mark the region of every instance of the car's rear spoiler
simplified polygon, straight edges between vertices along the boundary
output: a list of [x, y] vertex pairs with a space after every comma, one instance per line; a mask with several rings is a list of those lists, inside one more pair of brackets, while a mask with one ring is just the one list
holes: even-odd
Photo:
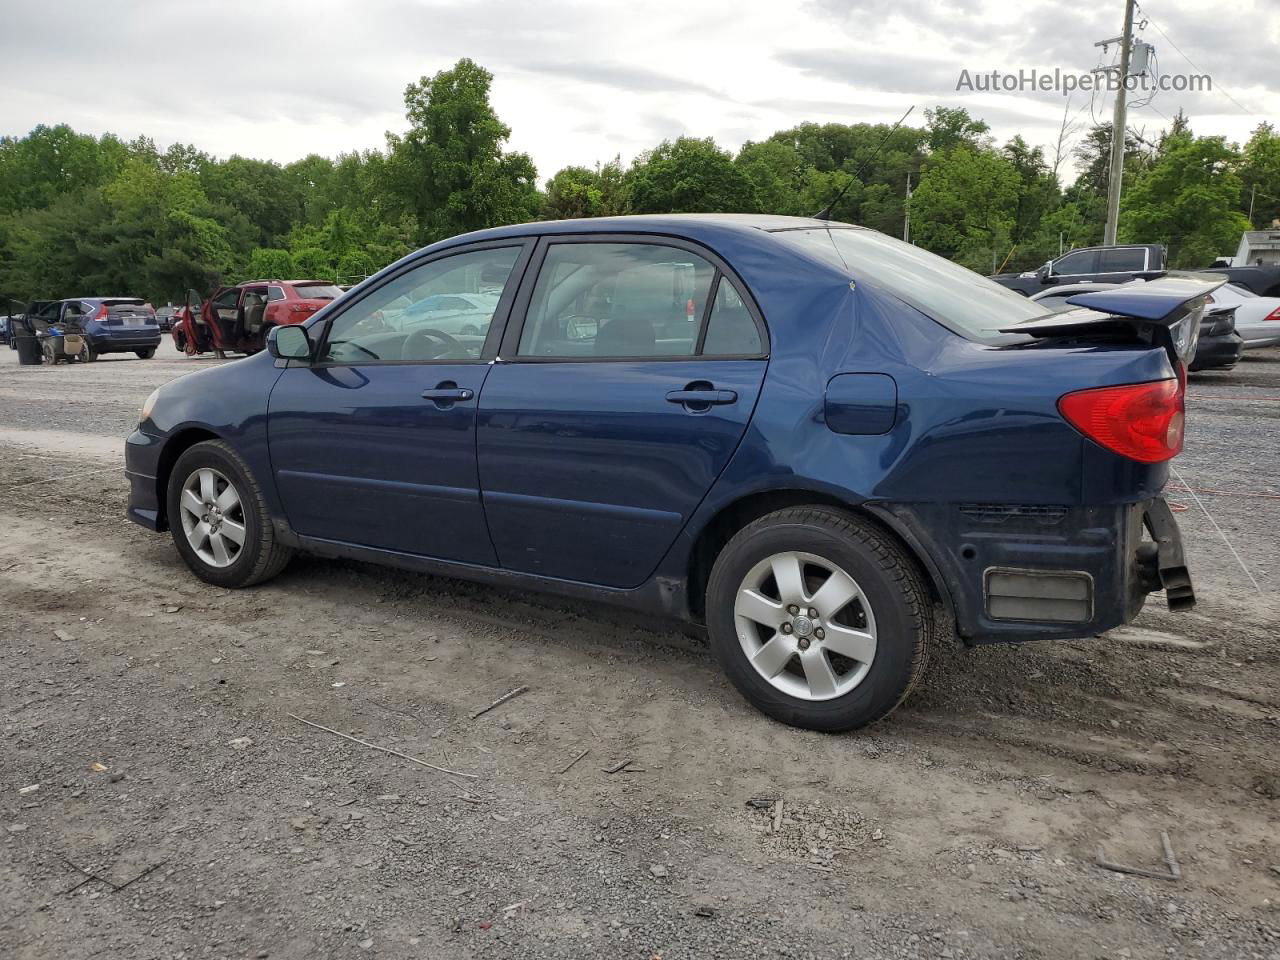
[[1176, 358], [1188, 362], [1195, 349], [1200, 319], [1210, 294], [1225, 283], [1226, 279], [1187, 275], [1169, 276], [1145, 283], [1133, 283], [1109, 289], [1080, 293], [1068, 298], [1066, 303], [1079, 309], [1062, 311], [1006, 328], [1000, 332], [1026, 334], [1040, 338], [1071, 338], [1120, 334], [1128, 331], [1150, 335], [1167, 347]]

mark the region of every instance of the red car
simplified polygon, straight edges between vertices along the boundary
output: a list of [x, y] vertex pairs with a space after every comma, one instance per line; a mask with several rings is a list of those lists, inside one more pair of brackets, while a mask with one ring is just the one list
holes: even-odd
[[171, 334], [178, 349], [191, 356], [211, 351], [221, 359], [229, 352], [252, 354], [263, 349], [268, 331], [274, 326], [300, 323], [344, 293], [339, 286], [324, 281], [306, 280], [256, 280], [217, 289], [208, 301], [202, 302], [196, 291], [189, 291], [187, 305], [179, 310], [172, 327]]

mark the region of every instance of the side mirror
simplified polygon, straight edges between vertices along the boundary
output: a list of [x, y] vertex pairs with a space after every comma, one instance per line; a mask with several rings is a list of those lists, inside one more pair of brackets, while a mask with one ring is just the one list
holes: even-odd
[[1048, 261], [1037, 271], [1037, 275], [1041, 282], [1046, 282], [1052, 275], [1052, 261]]
[[287, 325], [272, 328], [269, 332], [266, 345], [271, 356], [277, 359], [296, 360], [311, 360], [312, 345], [306, 328], [295, 325]]

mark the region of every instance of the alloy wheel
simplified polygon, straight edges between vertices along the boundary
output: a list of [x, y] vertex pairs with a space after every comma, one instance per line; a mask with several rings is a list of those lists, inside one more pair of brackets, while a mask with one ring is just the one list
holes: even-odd
[[183, 485], [179, 501], [182, 527], [188, 543], [200, 559], [208, 565], [219, 568], [226, 568], [236, 561], [244, 547], [246, 536], [244, 509], [239, 493], [225, 475], [213, 468], [200, 467], [190, 474]]
[[757, 673], [775, 688], [795, 698], [810, 701], [830, 700], [849, 693], [865, 679], [876, 654], [877, 630], [870, 603], [856, 581], [836, 563], [810, 553], [786, 552], [772, 555], [757, 563], [745, 576], [735, 597], [735, 627], [743, 652]]

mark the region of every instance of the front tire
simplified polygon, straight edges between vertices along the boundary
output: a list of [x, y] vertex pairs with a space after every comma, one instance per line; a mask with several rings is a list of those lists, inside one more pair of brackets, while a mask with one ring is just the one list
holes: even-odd
[[226, 588], [244, 588], [276, 576], [291, 559], [292, 549], [278, 542], [261, 489], [244, 460], [227, 444], [221, 441], [204, 441], [181, 453], [170, 474], [167, 493], [167, 515], [175, 547], [193, 573], [206, 582]]
[[731, 681], [747, 699], [765, 714], [790, 725], [825, 732], [841, 732], [866, 726], [886, 716], [906, 699], [923, 673], [936, 635], [928, 591], [916, 562], [878, 528], [853, 513], [817, 506], [784, 509], [756, 520], [733, 537], [716, 558], [706, 595], [707, 624], [712, 648]]

